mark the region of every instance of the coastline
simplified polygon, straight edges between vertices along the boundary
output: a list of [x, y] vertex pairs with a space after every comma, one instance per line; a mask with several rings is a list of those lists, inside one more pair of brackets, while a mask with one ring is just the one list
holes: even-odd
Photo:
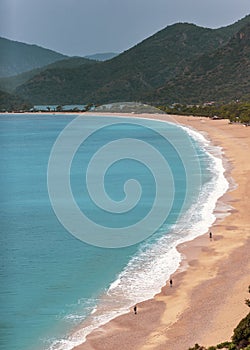
[[[212, 227], [213, 238], [211, 242], [206, 234], [186, 243], [182, 243], [177, 247], [183, 258], [180, 267], [173, 275], [173, 288], [170, 288], [168, 282], [154, 298], [138, 304], [138, 315], [134, 315], [132, 311], [114, 319], [90, 333], [83, 344], [75, 347], [74, 350], [109, 349], [170, 349], [186, 350], [196, 343], [208, 346], [229, 340], [236, 325], [248, 313], [244, 302], [250, 282], [248, 276], [250, 269], [248, 254], [250, 244], [249, 233], [248, 205], [247, 200], [250, 195], [250, 189], [247, 180], [250, 173], [250, 167], [246, 161], [250, 143], [250, 129], [240, 125], [229, 125], [227, 120], [213, 121], [207, 118], [144, 114], [118, 114], [124, 117], [147, 118], [173, 122], [189, 127], [205, 135], [214, 145], [222, 147], [225, 157], [230, 163], [230, 168], [226, 170], [226, 177], [230, 181], [232, 177], [238, 185], [224, 194], [218, 203], [224, 203], [231, 206], [230, 215], [221, 220], [221, 212], [217, 205], [214, 212], [217, 218]], [[82, 115], [111, 115], [107, 113], [85, 113]]]

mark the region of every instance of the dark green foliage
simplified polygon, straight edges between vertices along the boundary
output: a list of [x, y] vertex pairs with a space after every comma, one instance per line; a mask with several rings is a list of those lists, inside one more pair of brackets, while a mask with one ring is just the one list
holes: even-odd
[[[246, 299], [245, 302], [245, 303], [249, 308], [250, 306], [250, 299]], [[250, 292], [250, 285], [248, 288], [249, 294]]]
[[170, 103], [172, 102], [193, 104], [209, 101], [229, 101], [235, 99], [241, 99], [250, 94], [250, 24], [246, 24], [238, 33], [234, 35], [228, 43], [220, 48], [208, 54], [205, 54], [192, 62], [181, 74], [167, 82], [165, 85], [154, 91], [146, 97], [149, 101], [158, 101], [158, 103]]
[[231, 343], [229, 342], [225, 342], [221, 343], [217, 345], [217, 349], [228, 348], [229, 347]]
[[38, 74], [42, 71], [42, 68], [38, 69], [36, 69], [26, 72], [14, 76], [8, 77], [4, 77], [0, 78], [0, 89], [3, 91], [11, 93], [16, 89], [16, 87], [23, 84], [34, 76]]
[[17, 88], [16, 92], [22, 96], [29, 99], [35, 104], [62, 104], [83, 103], [87, 101], [91, 101], [96, 104], [100, 104], [121, 101], [141, 101], [156, 104], [179, 102], [206, 101], [212, 97], [216, 100], [221, 99], [229, 100], [235, 98], [241, 98], [245, 95], [250, 94], [249, 79], [247, 81], [247, 68], [249, 64], [249, 40], [245, 37], [241, 38], [235, 34], [246, 22], [250, 23], [250, 15], [244, 19], [227, 28], [215, 29], [202, 28], [192, 24], [180, 23], [167, 27], [134, 47], [109, 61], [67, 69], [63, 68], [56, 68], [45, 71], [37, 75], [24, 84]]
[[169, 114], [186, 115], [203, 116], [212, 117], [216, 116], [223, 119], [228, 119], [232, 122], [250, 123], [250, 102], [232, 102], [228, 104], [224, 104], [218, 105], [220, 104], [208, 105], [186, 105], [176, 104], [172, 106], [164, 106], [158, 107], [162, 110]]
[[73, 58], [68, 58], [52, 63], [41, 68], [36, 69], [13, 76], [10, 77], [0, 78], [0, 89], [7, 92], [13, 92], [18, 86], [23, 84], [34, 77], [35, 76], [46, 70], [51, 69], [69, 69], [78, 67], [82, 66], [86, 64], [95, 64], [95, 62], [91, 60], [85, 58], [77, 57], [71, 57]]
[[194, 347], [193, 348], [189, 348], [189, 350], [207, 350], [202, 346], [200, 346], [200, 345], [196, 343]]
[[0, 112], [11, 111], [18, 110], [18, 111], [22, 110], [25, 111], [29, 110], [32, 106], [31, 104], [18, 96], [14, 95], [1, 91], [0, 92]]
[[234, 333], [232, 339], [233, 343], [234, 343], [237, 345], [241, 345], [243, 348], [243, 345], [248, 346], [246, 345], [250, 344], [250, 312], [246, 317], [242, 319], [238, 325], [234, 330]]
[[35, 45], [31, 45], [22, 43], [15, 41], [10, 40], [0, 37], [0, 77], [6, 77], [15, 75], [27, 71], [41, 67], [45, 66], [56, 61], [61, 60], [67, 57], [67, 56], [61, 54]]
[[45, 67], [43, 67], [43, 70], [50, 69], [59, 69], [57, 68], [64, 69], [69, 69], [78, 67], [82, 66], [86, 64], [94, 64], [96, 63], [91, 60], [86, 58], [78, 57], [77, 56], [75, 57], [67, 58], [50, 64]]

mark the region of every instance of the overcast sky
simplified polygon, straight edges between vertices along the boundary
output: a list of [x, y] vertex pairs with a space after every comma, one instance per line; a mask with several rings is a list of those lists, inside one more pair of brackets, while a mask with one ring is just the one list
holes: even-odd
[[168, 25], [178, 22], [185, 22], [194, 23], [200, 26], [214, 28], [224, 26], [235, 22], [250, 13], [250, 0], [0, 0], [0, 36], [19, 41], [39, 45], [69, 55], [77, 55], [82, 56], [102, 52], [122, 52]]

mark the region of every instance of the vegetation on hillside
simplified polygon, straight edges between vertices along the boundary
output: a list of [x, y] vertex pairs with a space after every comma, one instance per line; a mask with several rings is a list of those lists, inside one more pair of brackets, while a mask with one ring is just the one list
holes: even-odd
[[234, 35], [228, 43], [215, 51], [208, 54], [203, 55], [197, 59], [192, 61], [181, 74], [167, 82], [165, 85], [153, 91], [145, 97], [149, 101], [161, 103], [198, 103], [208, 101], [228, 101], [234, 99], [241, 99], [250, 94], [250, 23], [242, 28], [238, 33]]
[[7, 92], [11, 93], [20, 85], [24, 84], [35, 76], [46, 70], [59, 69], [70, 69], [82, 66], [86, 64], [95, 64], [95, 61], [86, 58], [76, 57], [70, 57], [72, 58], [68, 58], [58, 61], [54, 62], [44, 67], [35, 69], [16, 75], [10, 77], [0, 78], [0, 89]]
[[[250, 15], [230, 26], [217, 29], [202, 28], [192, 24], [180, 23], [169, 26], [134, 47], [106, 62], [98, 62], [76, 57], [59, 61], [39, 70], [32, 71], [13, 77], [0, 79], [0, 90], [12, 93], [33, 104], [56, 105], [93, 103], [97, 105], [122, 101], [137, 101], [158, 106], [172, 104], [201, 105], [208, 101], [215, 101], [225, 105], [231, 100], [250, 101], [250, 95], [250, 30]], [[241, 111], [239, 116], [234, 114], [235, 118], [248, 118], [248, 115], [242, 116]], [[38, 47], [32, 47], [35, 51]], [[219, 114], [215, 110], [213, 114]], [[3, 106], [5, 101], [1, 100]], [[6, 109], [10, 108], [6, 104]]]
[[20, 96], [10, 94], [2, 91], [0, 91], [0, 112], [11, 111], [25, 111], [29, 110], [32, 106], [30, 103], [19, 97]]
[[[204, 347], [199, 345], [200, 344], [195, 344], [195, 346], [191, 348], [188, 349], [191, 350], [214, 350], [221, 349], [238, 350], [242, 349], [246, 350], [250, 350], [250, 311], [247, 316], [241, 320], [233, 332], [232, 341], [230, 342], [224, 342], [215, 346], [211, 346], [207, 348]], [[245, 301], [246, 305], [250, 307], [250, 300], [248, 299]], [[250, 294], [250, 285], [248, 288]]]
[[45, 66], [56, 61], [61, 60], [67, 57], [67, 56], [61, 54], [51, 50], [40, 47], [36, 45], [31, 45], [7, 39], [0, 37], [0, 77], [6, 77], [16, 75], [27, 71]]
[[[179, 102], [183, 103], [204, 102], [211, 96], [228, 101], [236, 98], [240, 99], [249, 92], [249, 78], [247, 81], [247, 69], [249, 65], [249, 40], [238, 37], [230, 44], [232, 38], [241, 27], [250, 22], [250, 15], [246, 18], [228, 27], [217, 29], [202, 28], [192, 24], [182, 23], [175, 24], [164, 29], [132, 48], [106, 62], [99, 62], [94, 65], [87, 65], [70, 69], [58, 68], [47, 70], [35, 76], [27, 82], [16, 89], [16, 93], [36, 104], [61, 104], [84, 103], [88, 101], [99, 104], [123, 101], [137, 101], [157, 103], [170, 103]], [[195, 84], [190, 84], [190, 79], [195, 79]], [[199, 82], [199, 92], [195, 87]], [[230, 46], [235, 44], [235, 48]], [[214, 89], [215, 84], [218, 88]]]
[[186, 105], [176, 104], [169, 106], [160, 106], [159, 108], [168, 114], [185, 115], [201, 116], [212, 117], [217, 117], [223, 119], [228, 119], [232, 122], [250, 123], [250, 100], [245, 102], [233, 102], [226, 104], [216, 104], [190, 105]]

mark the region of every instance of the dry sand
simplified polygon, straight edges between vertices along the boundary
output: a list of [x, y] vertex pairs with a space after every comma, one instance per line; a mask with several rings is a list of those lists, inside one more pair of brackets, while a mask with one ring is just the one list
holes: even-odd
[[250, 164], [249, 160], [250, 146], [250, 128], [242, 125], [230, 125], [227, 120], [218, 120], [214, 121], [207, 118], [158, 115], [138, 115], [138, 117], [153, 118], [170, 121], [190, 126], [198, 131], [205, 132], [207, 136], [214, 144], [223, 147], [225, 157], [231, 162], [226, 174], [228, 178], [233, 178], [238, 186], [225, 194], [222, 198], [223, 202], [232, 206], [231, 214], [222, 220], [218, 219], [211, 229], [213, 233], [213, 238], [211, 242], [207, 234], [199, 237], [178, 247], [184, 258], [179, 270], [173, 275], [173, 288], [169, 287], [169, 282], [162, 288], [162, 292], [153, 298], [138, 305], [138, 314], [134, 315], [133, 311], [127, 314], [120, 316], [94, 331], [88, 336], [85, 343], [75, 348], [75, 350], [124, 350], [147, 350], [152, 349], [163, 350], [185, 350], [197, 343], [207, 346], [214, 345], [223, 341], [229, 340], [236, 325], [247, 313], [248, 309], [244, 302], [248, 295], [248, 286], [250, 282], [250, 207]]

